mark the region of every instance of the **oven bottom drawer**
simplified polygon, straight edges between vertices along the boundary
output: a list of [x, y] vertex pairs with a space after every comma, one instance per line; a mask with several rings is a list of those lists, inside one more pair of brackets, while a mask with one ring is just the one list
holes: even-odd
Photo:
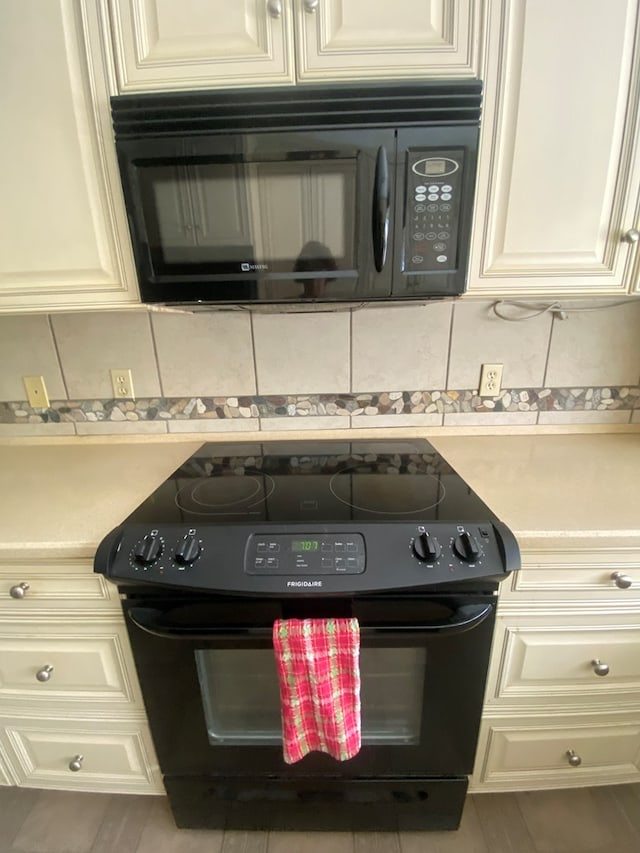
[[306, 778], [298, 779], [261, 778], [165, 777], [164, 781], [177, 826], [181, 828], [203, 828], [257, 830], [341, 831], [456, 830], [459, 826], [468, 784], [467, 777], [415, 778], [402, 778], [375, 780], [359, 780]]

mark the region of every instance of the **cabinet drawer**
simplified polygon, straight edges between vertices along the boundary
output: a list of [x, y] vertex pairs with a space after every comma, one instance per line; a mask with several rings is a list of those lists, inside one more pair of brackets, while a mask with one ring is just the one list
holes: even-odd
[[24, 619], [19, 621], [4, 621], [0, 623], [0, 700], [5, 707], [9, 704], [46, 704], [48, 709], [61, 702], [70, 713], [75, 713], [69, 703], [81, 703], [84, 709], [88, 703], [103, 706], [142, 706], [140, 694], [125, 627], [121, 622], [92, 622], [65, 624]]
[[0, 718], [0, 736], [19, 784], [29, 787], [55, 788], [73, 790], [148, 793], [162, 793], [163, 789], [155, 754], [146, 723], [140, 722], [104, 721], [76, 722], [72, 724], [61, 719], [31, 720]]
[[546, 705], [553, 705], [554, 698], [563, 705], [571, 702], [600, 703], [608, 701], [636, 703], [640, 700], [640, 614], [636, 613], [626, 617], [598, 617], [590, 614], [555, 616], [554, 620], [562, 623], [548, 626], [549, 617], [515, 617], [509, 614], [498, 620], [494, 641], [494, 652], [487, 689], [486, 704], [491, 707], [498, 704], [521, 705], [538, 699]]
[[[558, 787], [570, 787], [640, 781], [640, 717], [619, 717], [607, 715], [606, 721], [599, 722], [593, 718], [556, 718], [553, 725], [540, 725], [539, 720], [513, 719], [505, 720], [485, 719], [481, 728], [478, 755], [472, 785], [475, 790], [530, 790]], [[570, 760], [580, 764], [573, 767]]]
[[509, 580], [501, 585], [500, 598], [504, 603], [528, 599], [549, 600], [561, 597], [565, 599], [602, 599], [620, 602], [640, 601], [640, 552], [636, 549], [605, 549], [592, 551], [580, 550], [569, 550], [561, 552], [537, 551], [524, 551], [522, 569], [514, 573]]
[[79, 605], [84, 607], [116, 610], [120, 609], [117, 589], [100, 575], [93, 573], [91, 562], [84, 559], [39, 562], [31, 561], [6, 561], [0, 564], [0, 608], [3, 613], [15, 614], [39, 610], [75, 609]]

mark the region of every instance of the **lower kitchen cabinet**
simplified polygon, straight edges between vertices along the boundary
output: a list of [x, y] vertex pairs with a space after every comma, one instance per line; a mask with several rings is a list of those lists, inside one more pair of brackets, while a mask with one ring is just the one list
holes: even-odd
[[156, 762], [150, 735], [146, 722], [139, 720], [84, 720], [24, 718], [1, 718], [0, 740], [8, 756], [18, 785], [29, 787], [102, 792], [135, 793], [163, 793], [162, 779]]
[[485, 718], [481, 728], [478, 753], [472, 789], [489, 791], [528, 790], [636, 782], [640, 782], [640, 713], [630, 715], [609, 713], [608, 715], [588, 716], [547, 715], [517, 718]]
[[0, 570], [0, 783], [34, 787], [121, 793], [163, 793], [163, 789], [117, 593], [103, 578], [93, 573], [91, 559], [83, 559], [27, 560], [2, 560]]
[[127, 706], [142, 710], [142, 701], [131, 656], [125, 627], [120, 619], [98, 622], [95, 618], [80, 624], [76, 616], [70, 625], [68, 618], [45, 621], [25, 617], [21, 620], [3, 620], [0, 624], [0, 701], [4, 707], [13, 702], [36, 707], [61, 708], [81, 704], [85, 710], [92, 705], [99, 708]]
[[588, 550], [576, 548], [560, 551], [523, 549], [523, 568], [504, 583], [501, 592], [475, 769], [471, 782], [471, 791], [528, 790], [640, 781], [640, 549], [595, 547]]

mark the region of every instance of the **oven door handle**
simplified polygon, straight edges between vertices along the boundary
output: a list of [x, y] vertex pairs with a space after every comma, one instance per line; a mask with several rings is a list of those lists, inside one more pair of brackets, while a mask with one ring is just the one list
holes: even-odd
[[[271, 637], [272, 628], [243, 625], [238, 625], [214, 627], [198, 625], [173, 624], [162, 621], [163, 612], [153, 608], [133, 607], [127, 610], [130, 619], [138, 628], [152, 635], [168, 639], [219, 639], [225, 636], [236, 637], [241, 634], [255, 637]], [[483, 623], [492, 613], [494, 605], [490, 603], [477, 605], [463, 605], [456, 610], [445, 620], [431, 624], [421, 624], [417, 623], [370, 625], [361, 626], [361, 634], [365, 637], [376, 634], [407, 633], [418, 634], [425, 633], [443, 636], [461, 633], [471, 630]]]

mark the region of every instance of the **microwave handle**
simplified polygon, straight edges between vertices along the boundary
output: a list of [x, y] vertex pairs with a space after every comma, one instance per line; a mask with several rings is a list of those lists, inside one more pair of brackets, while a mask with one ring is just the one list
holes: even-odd
[[[154, 636], [169, 639], [198, 639], [202, 640], [219, 639], [226, 636], [235, 637], [242, 635], [254, 637], [271, 637], [272, 627], [240, 625], [214, 627], [206, 626], [192, 626], [164, 624], [157, 618], [162, 616], [162, 612], [149, 607], [133, 607], [128, 610], [128, 616], [136, 627]], [[445, 621], [432, 624], [409, 623], [403, 624], [366, 625], [361, 627], [361, 636], [366, 637], [378, 634], [409, 633], [447, 636], [472, 630], [484, 622], [493, 611], [493, 603], [476, 605], [464, 605], [459, 608]]]
[[372, 230], [374, 263], [377, 271], [382, 272], [386, 260], [389, 230], [390, 196], [389, 174], [386, 148], [382, 145], [378, 150], [376, 161], [372, 209]]

